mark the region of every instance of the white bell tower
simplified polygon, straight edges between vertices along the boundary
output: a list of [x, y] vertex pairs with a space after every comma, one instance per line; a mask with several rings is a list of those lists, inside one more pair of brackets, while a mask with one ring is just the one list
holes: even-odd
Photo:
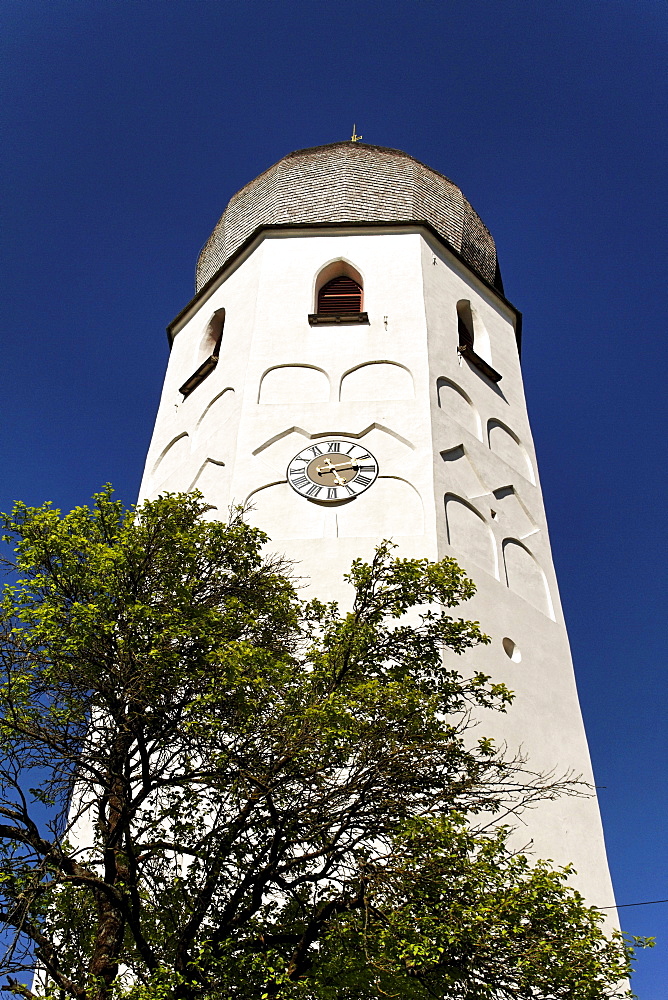
[[[168, 328], [172, 350], [140, 495], [199, 488], [211, 506], [210, 516], [224, 518], [231, 503], [251, 504], [250, 519], [269, 533], [273, 548], [288, 555], [319, 598], [347, 600], [343, 576], [356, 556], [368, 557], [381, 539], [392, 538], [402, 556], [455, 557], [477, 584], [478, 594], [460, 613], [478, 620], [493, 644], [467, 654], [476, 665], [517, 692], [509, 715], [485, 717], [481, 732], [524, 750], [532, 769], [574, 773], [593, 781], [553, 564], [520, 370], [520, 315], [504, 296], [492, 236], [454, 183], [400, 151], [348, 141], [293, 152], [233, 196], [198, 260], [196, 295]], [[614, 903], [596, 798], [561, 798], [529, 811], [523, 836], [538, 857], [576, 864], [579, 887], [590, 903], [604, 907]]]

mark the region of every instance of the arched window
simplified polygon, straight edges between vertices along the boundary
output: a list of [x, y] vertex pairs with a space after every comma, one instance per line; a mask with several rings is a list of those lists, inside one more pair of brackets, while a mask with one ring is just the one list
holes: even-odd
[[[460, 300], [457, 304], [458, 342], [458, 352], [487, 377], [491, 381], [495, 383], [499, 382], [502, 376], [476, 351], [474, 345], [475, 339], [475, 327], [472, 308], [469, 300]], [[487, 333], [483, 328], [479, 352], [487, 354], [490, 358], [489, 341]]]
[[361, 312], [362, 296], [362, 287], [352, 278], [344, 274], [327, 282], [319, 291], [317, 308], [320, 315], [337, 315]]
[[200, 365], [197, 369], [179, 389], [184, 398], [197, 388], [214, 369], [218, 363], [222, 340], [225, 317], [225, 309], [219, 309], [212, 316], [205, 331], [200, 345], [199, 354]]
[[200, 349], [200, 361], [204, 361], [208, 358], [218, 358], [222, 341], [225, 318], [225, 309], [219, 309], [212, 316], [208, 324], [201, 342]]
[[363, 311], [363, 288], [362, 277], [356, 269], [346, 261], [339, 259], [325, 266], [317, 276], [315, 288], [315, 307], [317, 311], [308, 317], [311, 325], [339, 323], [353, 324], [358, 323], [368, 323], [368, 315]]
[[458, 333], [459, 348], [474, 350], [474, 331], [473, 322], [470, 304], [467, 300], [460, 300], [457, 304]]

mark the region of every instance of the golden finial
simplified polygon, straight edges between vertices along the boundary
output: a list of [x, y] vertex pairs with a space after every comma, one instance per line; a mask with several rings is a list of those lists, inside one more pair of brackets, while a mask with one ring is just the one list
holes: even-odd
[[353, 127], [353, 133], [352, 133], [350, 141], [353, 142], [358, 142], [362, 140], [364, 136], [358, 135], [356, 133], [356, 124], [354, 124]]

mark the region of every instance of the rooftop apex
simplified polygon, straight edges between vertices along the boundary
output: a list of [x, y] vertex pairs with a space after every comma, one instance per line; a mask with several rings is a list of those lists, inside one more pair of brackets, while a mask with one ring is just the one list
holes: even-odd
[[289, 154], [245, 186], [232, 197], [199, 256], [196, 274], [197, 292], [217, 272], [244, 242], [265, 226], [383, 223], [427, 223], [487, 282], [503, 292], [494, 241], [489, 231], [456, 185], [446, 177], [399, 150], [356, 142], [346, 141], [299, 150]]

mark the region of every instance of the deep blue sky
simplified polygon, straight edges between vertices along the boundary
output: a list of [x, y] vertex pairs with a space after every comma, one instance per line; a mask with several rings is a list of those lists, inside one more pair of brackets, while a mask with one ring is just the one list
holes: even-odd
[[[367, 141], [403, 149], [457, 181], [496, 237], [507, 296], [524, 312], [524, 374], [554, 550], [600, 796], [613, 875], [619, 903], [668, 898], [667, 682], [664, 627], [666, 588], [665, 357], [666, 296], [665, 132], [668, 8], [663, 0], [431, 0], [369, 2], [278, 0], [4, 0], [0, 14], [3, 242], [3, 450], [0, 510], [16, 499], [71, 508], [111, 479], [124, 501], [135, 500], [167, 358], [165, 326], [191, 297], [196, 256], [231, 194], [290, 150], [349, 138], [353, 121]], [[641, 956], [634, 986], [642, 1000], [663, 1000], [668, 980], [668, 904], [621, 910], [626, 931], [659, 936], [658, 948]]]

